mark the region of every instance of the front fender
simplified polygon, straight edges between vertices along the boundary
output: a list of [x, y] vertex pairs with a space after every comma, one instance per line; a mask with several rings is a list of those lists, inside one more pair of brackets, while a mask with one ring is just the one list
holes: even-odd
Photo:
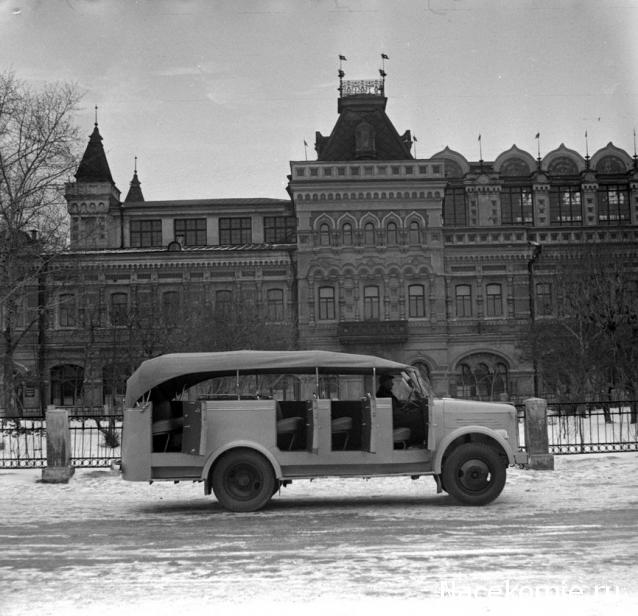
[[439, 475], [442, 471], [442, 460], [445, 453], [450, 444], [457, 438], [470, 434], [479, 434], [487, 436], [495, 441], [502, 447], [508, 458], [508, 464], [511, 465], [515, 464], [514, 452], [510, 443], [503, 435], [500, 430], [495, 430], [479, 425], [460, 427], [446, 435], [437, 445], [436, 452], [433, 464], [433, 472]]
[[244, 448], [251, 449], [260, 453], [269, 461], [273, 468], [276, 478], [280, 479], [282, 476], [281, 466], [271, 451], [266, 448], [261, 444], [253, 441], [245, 440], [236, 440], [225, 444], [221, 447], [211, 452], [207, 457], [202, 470], [201, 477], [204, 481], [208, 482], [209, 473], [211, 468], [217, 459], [223, 454], [231, 449]]

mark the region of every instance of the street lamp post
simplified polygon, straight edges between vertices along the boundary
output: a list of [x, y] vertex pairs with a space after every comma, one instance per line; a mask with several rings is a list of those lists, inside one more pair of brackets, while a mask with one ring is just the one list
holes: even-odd
[[534, 397], [538, 397], [538, 365], [536, 347], [535, 318], [536, 316], [534, 286], [534, 269], [535, 263], [542, 251], [542, 245], [534, 241], [529, 241], [532, 252], [527, 264], [528, 270], [529, 311], [530, 315], [532, 343], [533, 384], [533, 389]]

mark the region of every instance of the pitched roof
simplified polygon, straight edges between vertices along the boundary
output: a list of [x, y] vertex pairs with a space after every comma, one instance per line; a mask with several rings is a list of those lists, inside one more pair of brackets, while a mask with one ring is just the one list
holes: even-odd
[[138, 178], [137, 171], [135, 171], [132, 179], [130, 183], [130, 187], [124, 202], [143, 202], [144, 199], [141, 188], [141, 184]]
[[[409, 130], [400, 136], [385, 112], [387, 99], [381, 95], [359, 94], [339, 98], [339, 117], [330, 135], [326, 138], [317, 131], [315, 147], [318, 161], [348, 161], [360, 159], [399, 160], [412, 159], [411, 149], [412, 141]], [[362, 140], [367, 142], [364, 146]]]
[[102, 143], [102, 139], [96, 122], [88, 144], [77, 171], [75, 177], [78, 182], [100, 182], [107, 181], [114, 184]]

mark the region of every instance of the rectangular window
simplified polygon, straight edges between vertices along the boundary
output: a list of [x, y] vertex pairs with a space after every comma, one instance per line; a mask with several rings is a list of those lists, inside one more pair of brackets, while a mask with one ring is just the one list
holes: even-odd
[[130, 243], [131, 247], [155, 247], [162, 246], [162, 224], [160, 219], [152, 220], [130, 220]]
[[486, 287], [486, 316], [491, 317], [497, 317], [502, 316], [503, 312], [502, 291], [500, 284], [488, 284]]
[[410, 285], [408, 290], [409, 300], [409, 317], [414, 318], [420, 318], [425, 317], [425, 300], [424, 285]]
[[335, 320], [335, 291], [333, 287], [319, 287], [319, 320]]
[[190, 219], [174, 219], [174, 239], [178, 240], [181, 235], [183, 245], [190, 246], [205, 246], [207, 243], [207, 222], [205, 218], [194, 218]]
[[162, 293], [162, 316], [164, 325], [176, 327], [180, 313], [180, 308], [179, 293], [176, 291], [166, 291]]
[[631, 219], [630, 210], [629, 192], [626, 186], [610, 185], [601, 187], [598, 192], [598, 220], [599, 224], [614, 225], [619, 225], [630, 224]]
[[269, 289], [266, 296], [267, 314], [267, 320], [275, 322], [280, 322], [284, 320], [284, 297], [282, 289]]
[[264, 241], [267, 243], [296, 243], [296, 218], [292, 216], [264, 216]]
[[375, 286], [366, 286], [364, 289], [364, 313], [363, 315], [365, 320], [380, 320], [380, 304], [379, 287]]
[[230, 218], [219, 218], [219, 236], [221, 245], [238, 245], [251, 243], [252, 239], [251, 217], [234, 217]]
[[553, 313], [551, 283], [542, 282], [536, 284], [536, 312], [538, 316], [548, 316]]
[[470, 285], [456, 285], [455, 291], [456, 317], [472, 317], [472, 302], [471, 289]]
[[76, 298], [75, 294], [64, 294], [60, 296], [59, 301], [58, 317], [59, 327], [68, 328], [75, 327], [77, 324], [77, 311]]
[[550, 205], [550, 223], [557, 225], [569, 225], [582, 222], [582, 213], [581, 194], [579, 186], [552, 186], [549, 193]]
[[467, 226], [467, 209], [465, 188], [462, 187], [458, 188], [446, 188], [443, 205], [443, 217], [445, 226]]
[[533, 225], [533, 197], [531, 187], [515, 186], [503, 186], [500, 193], [501, 207], [501, 224], [506, 225], [525, 224]]
[[123, 326], [127, 324], [128, 318], [128, 295], [125, 293], [114, 293], [111, 295], [110, 310], [110, 324], [116, 326]]

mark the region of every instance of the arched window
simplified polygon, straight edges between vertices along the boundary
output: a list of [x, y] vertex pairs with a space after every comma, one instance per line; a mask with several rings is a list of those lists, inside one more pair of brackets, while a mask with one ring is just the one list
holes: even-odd
[[319, 242], [320, 246], [331, 246], [330, 230], [330, 226], [326, 223], [322, 223], [319, 228]]
[[84, 371], [81, 366], [69, 364], [54, 366], [50, 371], [51, 393], [51, 404], [55, 406], [77, 406], [82, 404], [82, 396], [84, 375]]
[[392, 246], [398, 244], [398, 231], [396, 223], [391, 221], [387, 224], [386, 231], [386, 241], [387, 245]]
[[380, 304], [379, 287], [375, 286], [366, 286], [364, 289], [364, 320], [379, 320], [380, 316]]
[[67, 328], [75, 327], [77, 324], [77, 310], [76, 295], [74, 294], [62, 294], [59, 299], [58, 320], [59, 327]]
[[413, 366], [417, 369], [422, 378], [429, 383], [431, 383], [431, 374], [430, 367], [423, 361], [418, 360], [418, 361], [413, 362]]
[[267, 307], [267, 319], [270, 321], [280, 322], [284, 320], [284, 297], [282, 289], [268, 289], [266, 299]]
[[373, 223], [369, 222], [364, 225], [364, 245], [371, 246], [375, 245], [375, 228]]
[[455, 291], [456, 317], [472, 317], [472, 298], [470, 285], [463, 284], [456, 286]]
[[351, 224], [346, 222], [342, 227], [342, 242], [344, 246], [353, 246], [353, 230]]
[[409, 243], [412, 245], [417, 245], [421, 243], [421, 230], [419, 222], [415, 221], [412, 221], [409, 226]]
[[500, 284], [488, 284], [486, 287], [486, 317], [498, 317], [503, 315], [503, 306], [502, 289]]
[[408, 312], [410, 318], [420, 318], [425, 317], [425, 295], [424, 286], [419, 284], [410, 285], [408, 289], [408, 297], [409, 301]]
[[122, 292], [112, 293], [110, 300], [110, 324], [116, 326], [122, 326], [127, 324], [128, 320], [128, 297], [127, 293]]
[[335, 320], [335, 291], [333, 287], [324, 286], [319, 288], [319, 320]]
[[457, 387], [456, 396], [466, 398], [488, 400], [498, 400], [509, 392], [509, 378], [507, 364], [499, 357], [489, 353], [478, 353], [469, 356], [459, 363], [457, 369]]

